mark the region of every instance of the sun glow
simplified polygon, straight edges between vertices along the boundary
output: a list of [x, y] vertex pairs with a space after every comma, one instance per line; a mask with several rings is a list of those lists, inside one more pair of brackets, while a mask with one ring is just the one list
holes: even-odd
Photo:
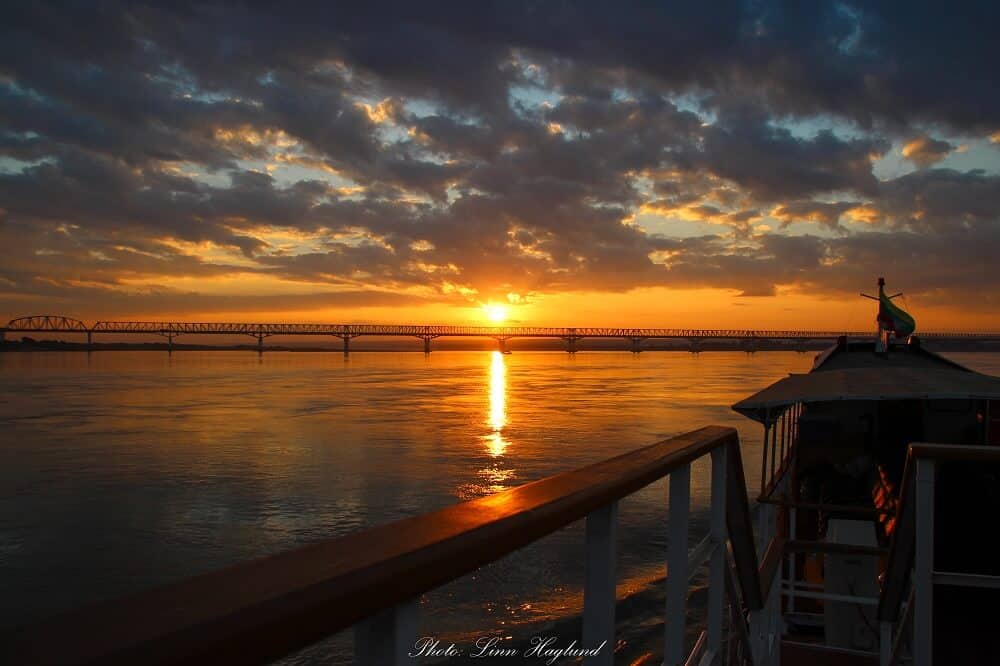
[[486, 316], [491, 322], [498, 323], [505, 321], [507, 319], [508, 311], [506, 306], [499, 304], [490, 302], [482, 306], [484, 312]]

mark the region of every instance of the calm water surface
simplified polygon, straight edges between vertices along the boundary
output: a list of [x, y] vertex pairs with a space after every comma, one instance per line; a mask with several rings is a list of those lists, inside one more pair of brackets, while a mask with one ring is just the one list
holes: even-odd
[[[729, 410], [729, 405], [788, 373], [808, 371], [813, 355], [789, 352], [737, 353], [586, 353], [520, 352], [504, 356], [494, 352], [353, 353], [348, 361], [334, 353], [266, 353], [262, 358], [239, 352], [110, 352], [94, 353], [0, 353], [0, 627], [5, 628], [88, 603], [478, 497], [606, 458], [709, 423], [739, 428], [750, 487], [759, 483], [760, 427]], [[421, 603], [421, 631], [462, 639], [493, 633], [522, 638], [580, 610], [583, 575], [583, 524], [578, 523], [426, 596]], [[618, 594], [641, 596], [660, 586], [666, 553], [666, 485], [662, 480], [620, 504]], [[350, 660], [350, 637], [342, 634], [287, 661], [305, 663], [343, 663]], [[695, 516], [692, 539], [704, 532], [708, 464], [700, 463], [692, 476]], [[948, 354], [983, 372], [1000, 375], [1000, 354]], [[624, 640], [641, 641], [644, 624], [632, 622]]]

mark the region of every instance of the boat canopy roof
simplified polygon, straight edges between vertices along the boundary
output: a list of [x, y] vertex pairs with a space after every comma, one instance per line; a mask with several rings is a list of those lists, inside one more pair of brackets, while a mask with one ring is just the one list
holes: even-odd
[[923, 399], [1000, 399], [1000, 377], [949, 368], [905, 367], [872, 367], [831, 370], [791, 375], [733, 405], [734, 410], [756, 421], [765, 422], [768, 412], [776, 413], [793, 404], [838, 401], [861, 401]]

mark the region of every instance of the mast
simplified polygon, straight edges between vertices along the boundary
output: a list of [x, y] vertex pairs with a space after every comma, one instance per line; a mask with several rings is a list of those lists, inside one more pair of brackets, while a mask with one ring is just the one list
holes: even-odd
[[862, 293], [859, 295], [879, 302], [876, 319], [877, 327], [877, 335], [875, 347], [876, 354], [884, 354], [888, 352], [889, 344], [889, 331], [892, 330], [886, 323], [891, 321], [891, 317], [885, 310], [884, 288], [885, 284], [885, 278], [880, 276], [877, 282], [877, 296], [873, 296]]
[[878, 303], [879, 303], [877, 315], [878, 334], [875, 351], [881, 354], [887, 353], [889, 345], [889, 330], [885, 325], [887, 314], [884, 309], [884, 292], [885, 278], [880, 276], [878, 279]]

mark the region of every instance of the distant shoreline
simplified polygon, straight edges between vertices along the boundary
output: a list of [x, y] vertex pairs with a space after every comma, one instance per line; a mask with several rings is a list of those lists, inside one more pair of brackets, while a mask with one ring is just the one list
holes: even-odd
[[[211, 345], [174, 343], [171, 347], [162, 342], [136, 343], [113, 342], [109, 343], [94, 343], [88, 347], [86, 343], [28, 339], [24, 340], [6, 340], [0, 343], [0, 352], [96, 351], [211, 351], [258, 352], [257, 345]], [[1000, 342], [949, 340], [921, 341], [925, 348], [938, 351], [1000, 352]], [[831, 342], [813, 341], [800, 345], [785, 341], [759, 341], [751, 351], [818, 352], [830, 347]], [[531, 339], [507, 340], [507, 348], [512, 351], [546, 351], [567, 353], [565, 343], [559, 340]], [[496, 351], [495, 343], [485, 341], [443, 341], [436, 344], [432, 353], [455, 351]], [[607, 341], [595, 339], [588, 344], [586, 340], [577, 341], [577, 352], [610, 352], [631, 351], [631, 347], [616, 340]], [[302, 352], [343, 353], [342, 346], [311, 346], [265, 345], [264, 352]], [[424, 353], [417, 340], [417, 345], [352, 346], [351, 352], [379, 352]], [[697, 352], [748, 351], [739, 341], [702, 341]], [[657, 341], [643, 345], [641, 351], [693, 352], [689, 345], [678, 341]]]

